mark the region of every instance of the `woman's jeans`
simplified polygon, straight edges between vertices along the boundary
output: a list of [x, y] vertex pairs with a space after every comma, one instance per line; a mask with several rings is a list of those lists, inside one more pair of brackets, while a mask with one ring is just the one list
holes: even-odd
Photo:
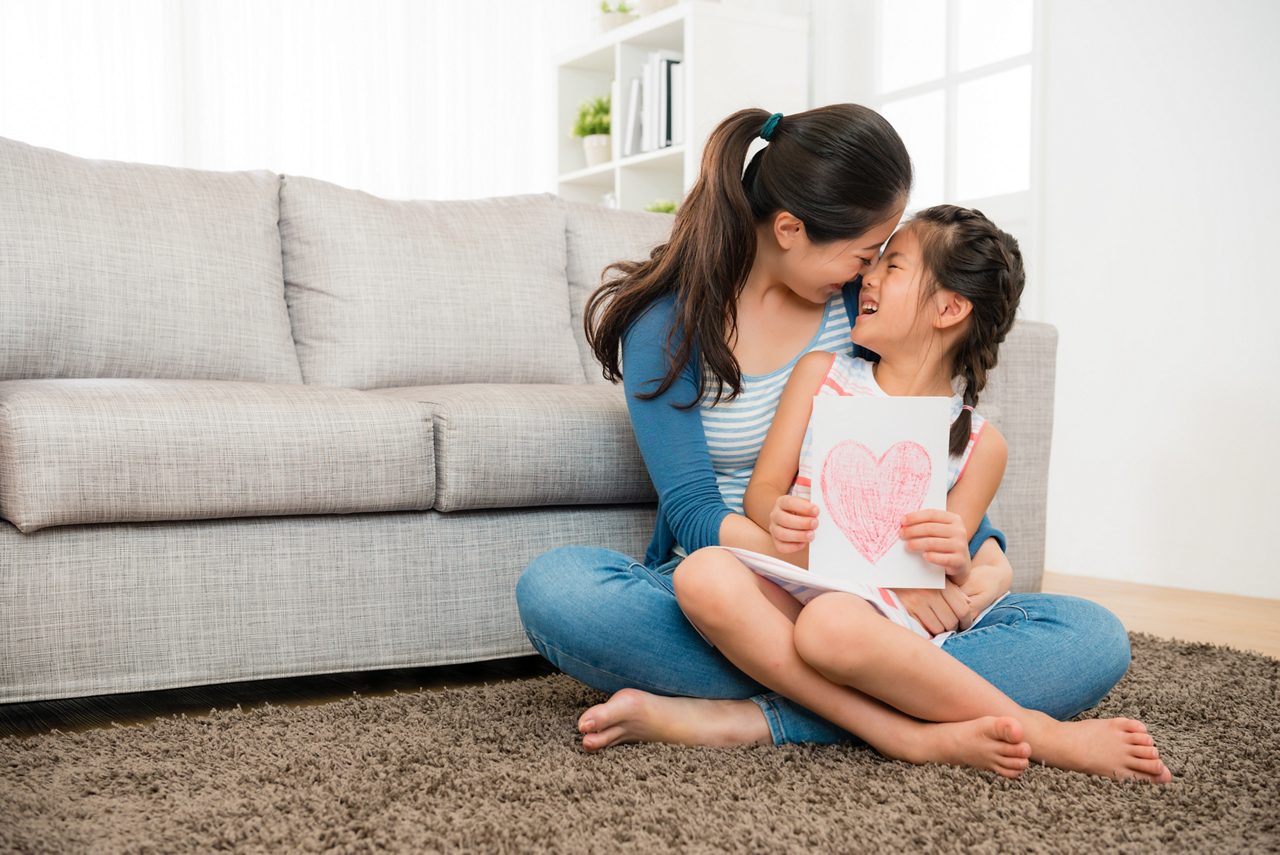
[[[743, 674], [700, 636], [682, 613], [673, 591], [672, 574], [679, 558], [652, 569], [616, 551], [589, 547], [563, 547], [539, 556], [523, 573], [515, 589], [519, 610], [531, 643], [553, 665], [591, 687], [610, 693], [628, 686], [660, 695], [721, 699], [751, 699], [761, 707], [776, 743], [829, 743], [852, 739], [849, 733], [769, 690]], [[942, 648], [1023, 706], [1064, 720], [1097, 704], [1127, 671], [1130, 658], [1128, 638], [1118, 619], [1099, 605], [1073, 597], [1034, 593], [1012, 593], [970, 629], [947, 640]]]

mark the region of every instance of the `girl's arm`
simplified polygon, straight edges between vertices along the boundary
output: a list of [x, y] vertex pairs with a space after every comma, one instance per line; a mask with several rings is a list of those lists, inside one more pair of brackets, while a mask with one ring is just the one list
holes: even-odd
[[1007, 442], [995, 426], [988, 422], [984, 424], [966, 465], [953, 489], [948, 492], [947, 509], [960, 516], [965, 528], [966, 541], [974, 536], [991, 503], [1002, 480], [1007, 463]]
[[987, 422], [960, 479], [948, 494], [946, 511], [928, 509], [909, 514], [904, 522], [903, 535], [909, 551], [921, 553], [926, 561], [943, 567], [947, 574], [948, 588], [955, 587], [969, 598], [964, 608], [957, 608], [958, 596], [945, 597], [932, 590], [898, 591], [910, 611], [935, 634], [943, 629], [966, 628], [976, 615], [1010, 588], [1012, 569], [985, 515], [1003, 476], [1007, 460], [1007, 443], [995, 427]]
[[902, 532], [908, 551], [920, 553], [927, 562], [944, 568], [949, 579], [962, 588], [967, 581], [971, 568], [971, 555], [977, 552], [981, 542], [975, 543], [976, 537], [986, 525], [985, 513], [1001, 481], [1007, 459], [1007, 444], [994, 426], [986, 424], [962, 474], [947, 496], [947, 510], [927, 509], [906, 515]]
[[744, 495], [744, 510], [750, 519], [765, 530], [769, 528], [771, 514], [779, 497], [788, 494], [798, 471], [800, 455], [812, 410], [814, 397], [834, 360], [834, 354], [815, 350], [801, 357], [796, 364], [780, 397], [779, 403]]

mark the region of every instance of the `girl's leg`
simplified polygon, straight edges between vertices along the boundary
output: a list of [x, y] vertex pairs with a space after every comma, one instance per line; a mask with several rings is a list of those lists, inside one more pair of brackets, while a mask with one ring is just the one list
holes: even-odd
[[[1025, 768], [1030, 749], [1022, 740], [1017, 720], [985, 718], [986, 712], [966, 717], [962, 724], [925, 724], [860, 692], [830, 680], [804, 662], [796, 652], [795, 620], [802, 606], [775, 585], [750, 572], [736, 557], [722, 549], [701, 550], [685, 560], [675, 572], [675, 586], [679, 601], [691, 621], [741, 670], [755, 679], [855, 733], [885, 755], [918, 762], [942, 762], [977, 766], [1013, 776]], [[957, 668], [963, 667], [935, 649], [934, 654]]]
[[910, 715], [929, 721], [961, 721], [984, 715], [1007, 715], [1021, 722], [1032, 748], [1032, 757], [1055, 766], [1094, 774], [1166, 782], [1170, 777], [1142, 723], [1121, 719], [1062, 723], [1043, 713], [1021, 707], [983, 678], [927, 640], [884, 619], [864, 600], [849, 594], [831, 593], [816, 598], [803, 609], [794, 627], [797, 654], [830, 681], [854, 687]]
[[1125, 674], [1130, 662], [1129, 640], [1123, 625], [1111, 612], [1092, 602], [1074, 597], [1038, 593], [1010, 593], [976, 625], [946, 641], [942, 648], [1021, 705], [1065, 720], [1097, 705]]
[[614, 694], [607, 703], [588, 710], [580, 720], [586, 749], [594, 750], [623, 741], [660, 741], [710, 745], [750, 744], [758, 741], [831, 743], [851, 739], [849, 733], [796, 704], [769, 691], [739, 671], [694, 630], [676, 603], [671, 575], [674, 563], [653, 570], [616, 551], [587, 547], [562, 547], [539, 556], [525, 569], [516, 586], [516, 600], [528, 637], [536, 649], [556, 667], [591, 687]]

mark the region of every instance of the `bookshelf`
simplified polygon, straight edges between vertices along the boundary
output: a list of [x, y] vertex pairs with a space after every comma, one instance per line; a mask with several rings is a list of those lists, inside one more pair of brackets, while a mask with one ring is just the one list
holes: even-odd
[[[705, 139], [720, 120], [736, 110], [750, 106], [787, 114], [808, 108], [808, 17], [749, 9], [702, 0], [687, 0], [599, 35], [562, 56], [556, 66], [557, 132], [556, 161], [557, 193], [572, 201], [604, 204], [608, 194], [619, 209], [640, 210], [657, 199], [680, 201], [696, 177]], [[684, 137], [671, 145], [624, 155], [632, 79], [643, 77], [645, 65], [654, 56], [679, 59], [682, 93], [673, 99], [672, 127]], [[585, 99], [612, 94], [612, 160], [588, 169], [580, 139], [568, 135], [579, 106]]]

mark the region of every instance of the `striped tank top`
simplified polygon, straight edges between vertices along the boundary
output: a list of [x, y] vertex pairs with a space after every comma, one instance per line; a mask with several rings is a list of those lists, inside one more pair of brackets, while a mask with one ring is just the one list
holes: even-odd
[[[889, 397], [876, 382], [873, 363], [861, 358], [838, 352], [814, 397], [831, 396], [870, 396]], [[986, 421], [979, 413], [973, 411], [969, 440], [962, 454], [949, 457], [948, 476], [948, 491], [955, 486], [962, 475]], [[813, 428], [810, 422], [804, 437], [796, 480], [790, 492], [805, 499], [810, 498], [813, 471], [812, 450]], [[960, 395], [952, 395], [950, 419], [953, 423], [962, 411], [963, 401]]]
[[826, 303], [821, 325], [812, 340], [785, 365], [765, 375], [742, 375], [742, 393], [732, 400], [716, 404], [704, 399], [700, 406], [702, 422], [713, 468], [723, 500], [734, 513], [742, 514], [745, 491], [777, 407], [782, 392], [796, 363], [807, 353], [818, 350], [850, 355], [853, 347], [850, 336], [851, 323], [842, 297], [838, 294]]

